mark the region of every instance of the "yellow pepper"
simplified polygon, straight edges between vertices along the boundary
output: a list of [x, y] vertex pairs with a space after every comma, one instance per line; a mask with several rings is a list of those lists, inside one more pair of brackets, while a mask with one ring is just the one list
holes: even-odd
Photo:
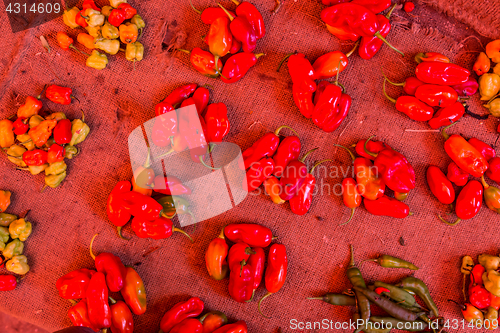
[[89, 34], [83, 33], [79, 33], [77, 37], [77, 41], [84, 46], [89, 49], [94, 49], [94, 37], [90, 36]]
[[482, 276], [483, 282], [485, 289], [486, 289], [494, 295], [500, 297], [500, 273], [494, 270], [492, 270], [485, 272]]
[[9, 206], [11, 202], [11, 192], [9, 191], [0, 190], [0, 213], [3, 212], [7, 211], [6, 210]]
[[110, 0], [110, 5], [115, 8], [116, 8], [122, 3], [127, 3], [127, 0]]
[[110, 14], [113, 9], [113, 7], [109, 6], [104, 6], [103, 8], [102, 6], [101, 12], [105, 17], [109, 17]]
[[32, 175], [37, 175], [44, 171], [50, 165], [46, 164], [44, 164], [40, 166], [28, 166], [28, 169]]
[[64, 11], [63, 18], [64, 23], [71, 28], [76, 28], [80, 27], [76, 22], [76, 17], [79, 13], [80, 11], [81, 10], [76, 7], [74, 7], [72, 8]]
[[498, 326], [498, 312], [495, 308], [490, 306], [487, 311], [487, 312], [484, 316], [485, 320], [484, 321], [484, 327], [488, 329], [489, 330], [495, 330]]
[[2, 255], [7, 259], [14, 257], [14, 256], [22, 254], [24, 249], [24, 243], [19, 240], [20, 239], [15, 239], [6, 245], [3, 251], [2, 250]]
[[100, 70], [105, 69], [108, 63], [107, 55], [99, 53], [97, 50], [93, 50], [91, 54], [87, 59], [86, 62], [86, 66]]
[[139, 38], [142, 36], [143, 30], [145, 26], [145, 22], [140, 15], [137, 14], [131, 19], [131, 23], [135, 24], [140, 31]]
[[45, 185], [50, 187], [54, 188], [58, 187], [65, 178], [67, 174], [65, 170], [63, 173], [55, 175], [45, 176]]
[[84, 122], [85, 119], [83, 114], [82, 119], [76, 119], [72, 121], [72, 137], [70, 143], [71, 146], [75, 146], [85, 140], [90, 131], [90, 130], [89, 126]]
[[18, 255], [16, 256], [15, 256], [6, 263], [5, 268], [9, 271], [15, 274], [20, 275], [24, 275], [28, 273], [30, 269], [29, 265], [27, 264], [27, 260], [26, 256], [22, 255]]
[[486, 271], [492, 270], [496, 270], [499, 268], [500, 264], [500, 257], [495, 256], [487, 254], [480, 254], [478, 258], [479, 263], [486, 269]]
[[491, 42], [486, 45], [486, 53], [491, 60], [496, 63], [500, 63], [500, 39], [499, 39]]
[[13, 130], [13, 122], [9, 120], [5, 119], [0, 121], [0, 147], [3, 148], [7, 148], [11, 146], [15, 143], [15, 138]]
[[101, 26], [103, 25], [105, 20], [105, 16], [101, 14], [101, 12], [97, 10], [91, 9], [93, 8], [90, 8], [86, 9], [84, 14], [86, 22], [87, 22], [88, 26], [93, 27]]
[[25, 167], [27, 166], [23, 160], [22, 159], [22, 155], [28, 150], [23, 147], [19, 145], [13, 145], [6, 151], [9, 161], [10, 161], [14, 164], [19, 167]]
[[67, 170], [67, 166], [65, 162], [63, 161], [59, 161], [61, 162], [51, 163], [47, 169], [45, 169], [45, 173], [47, 176], [50, 175], [58, 175], [66, 171]]
[[31, 151], [35, 149], [35, 146], [30, 137], [28, 133], [20, 135], [17, 136], [17, 140], [29, 151]]
[[85, 27], [85, 28], [90, 36], [91, 36], [97, 39], [101, 38], [102, 36], [101, 29], [103, 28], [100, 26], [96, 26], [92, 27], [90, 26]]
[[139, 42], [135, 42], [133, 43], [127, 44], [125, 54], [127, 60], [130, 61], [141, 61], [143, 58], [144, 50], [144, 46]]
[[9, 232], [12, 239], [18, 239], [23, 242], [31, 235], [32, 229], [32, 224], [23, 218], [20, 219], [15, 221], [10, 224], [9, 228]]
[[279, 196], [281, 188], [278, 179], [275, 177], [271, 177], [267, 179], [266, 179], [263, 184], [265, 189], [266, 195], [269, 195], [272, 201], [276, 204], [281, 204], [285, 203], [285, 200], [281, 199], [281, 197]]
[[67, 119], [66, 115], [62, 112], [56, 112], [52, 113], [45, 118], [47, 120], [54, 120], [59, 121], [65, 119]]
[[10, 237], [9, 230], [8, 228], [1, 226], [0, 227], [0, 242], [3, 243], [4, 243], [4, 248], [2, 250], [5, 248], [5, 243], [7, 243]]
[[41, 147], [45, 144], [52, 134], [52, 132], [58, 122], [55, 120], [44, 120], [38, 125], [30, 129], [28, 133], [34, 143], [37, 147]]
[[79, 152], [77, 147], [69, 145], [68, 144], [65, 148], [65, 158], [70, 159], [71, 159], [75, 156], [78, 155]]
[[496, 67], [493, 68], [493, 72], [498, 75], [500, 75], [500, 63], [494, 66]]
[[123, 43], [128, 44], [132, 43], [136, 41], [138, 37], [138, 29], [136, 25], [129, 22], [125, 24], [121, 24], [119, 27], [120, 39]]
[[[107, 53], [113, 55], [117, 54], [120, 48], [120, 41], [116, 39], [112, 40], [108, 39], [102, 39], [95, 42], [95, 46], [96, 48], [106, 52]], [[107, 65], [107, 60], [106, 63]]]
[[482, 75], [479, 79], [479, 89], [481, 96], [481, 100], [489, 100], [495, 96], [500, 90], [500, 76], [496, 74], [492, 73], [488, 73]]
[[500, 98], [496, 98], [489, 103], [483, 106], [489, 109], [489, 113], [495, 117], [500, 117]]
[[16, 215], [4, 213], [0, 213], [0, 226], [4, 227], [8, 227], [12, 222], [18, 219], [18, 218]]
[[38, 115], [35, 115], [31, 117], [29, 121], [29, 127], [32, 128], [38, 126], [43, 120], [44, 122], [44, 118]]
[[112, 25], [108, 22], [106, 22], [102, 28], [102, 36], [107, 39], [117, 39], [119, 36], [119, 32], [118, 28]]

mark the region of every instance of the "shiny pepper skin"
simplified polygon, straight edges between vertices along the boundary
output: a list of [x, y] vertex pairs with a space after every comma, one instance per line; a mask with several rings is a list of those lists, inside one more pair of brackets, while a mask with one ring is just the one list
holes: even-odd
[[468, 80], [464, 83], [458, 85], [454, 85], [452, 86], [457, 92], [459, 96], [471, 96], [475, 94], [478, 90], [479, 86], [477, 80], [471, 76], [470, 76]]
[[439, 109], [435, 114], [432, 119], [428, 121], [429, 126], [433, 129], [437, 129], [441, 127], [450, 125], [459, 120], [463, 116], [465, 112], [465, 108], [463, 104], [457, 101], [453, 104], [449, 106]]
[[86, 327], [91, 328], [95, 332], [100, 331], [100, 327], [96, 327], [93, 323], [90, 322], [88, 311], [87, 301], [84, 297], [80, 302], [73, 306], [68, 310], [68, 316], [74, 326], [79, 327]]
[[262, 301], [273, 294], [278, 292], [284, 285], [286, 281], [288, 266], [288, 261], [286, 249], [285, 245], [279, 244], [273, 244], [269, 250], [267, 267], [265, 273], [265, 285], [267, 290], [267, 294], [261, 298], [258, 304], [258, 309], [262, 316], [267, 317], [262, 313], [261, 308]]
[[[314, 106], [312, 96], [313, 98], [313, 93], [309, 92], [304, 92], [300, 90], [298, 85], [293, 85], [292, 91], [294, 100], [295, 103], [302, 115], [307, 118], [310, 119], [314, 110]], [[323, 81], [318, 84], [318, 90], [322, 83], [327, 81]]]
[[401, 96], [396, 100], [388, 96], [386, 92], [386, 79], [383, 85], [383, 92], [387, 99], [392, 102], [396, 104], [396, 109], [401, 112], [407, 115], [410, 119], [418, 121], [427, 121], [432, 118], [434, 113], [434, 109], [425, 103], [413, 96]]
[[206, 76], [214, 78], [218, 77], [220, 75], [220, 71], [223, 67], [222, 62], [219, 58], [217, 64], [217, 69], [214, 55], [207, 51], [205, 51], [200, 48], [194, 48], [190, 53], [190, 61], [192, 65], [197, 71]]
[[124, 286], [126, 271], [125, 267], [119, 258], [110, 253], [102, 253], [95, 257], [95, 263], [97, 271], [106, 274], [106, 281], [109, 288], [112, 292], [117, 292], [121, 290]]
[[469, 173], [466, 172], [459, 168], [455, 162], [451, 162], [448, 166], [447, 173], [447, 178], [458, 186], [464, 186], [467, 184], [469, 177]]
[[437, 62], [421, 62], [417, 67], [415, 72], [418, 79], [425, 83], [431, 84], [444, 85], [457, 85], [463, 83], [467, 81], [470, 75], [470, 71], [457, 65], [449, 63]]
[[237, 16], [246, 18], [246, 19], [250, 24], [253, 28], [255, 32], [257, 40], [263, 38], [266, 32], [265, 25], [263, 18], [261, 14], [257, 8], [250, 2], [244, 1], [239, 4], [235, 11]]
[[[193, 83], [182, 86], [181, 86], [173, 90], [162, 102], [162, 104], [166, 104], [172, 106], [180, 105], [183, 101], [189, 97], [197, 90], [198, 86], [197, 84]], [[165, 113], [166, 112], [160, 112], [159, 114], [157, 109], [155, 111], [157, 115]]]
[[92, 277], [86, 292], [86, 296], [88, 311], [88, 316], [91, 323], [94, 327], [101, 328], [109, 328], [111, 325], [111, 313], [108, 301], [108, 290], [106, 283], [105, 275], [100, 272], [96, 272]]
[[254, 282], [253, 286], [254, 292], [260, 285], [264, 272], [265, 258], [265, 254], [263, 248], [253, 247], [252, 250], [254, 253], [250, 255], [249, 260], [248, 258], [247, 263], [252, 267], [252, 271], [254, 276]]
[[386, 185], [382, 178], [378, 173], [378, 170], [374, 167], [373, 162], [366, 158], [356, 158], [354, 161], [354, 168], [356, 176], [357, 184], [359, 185], [358, 190], [361, 195], [367, 199], [371, 200], [375, 200], [382, 197], [384, 194]]
[[478, 309], [485, 309], [489, 307], [491, 303], [490, 292], [485, 289], [482, 285], [477, 285], [469, 289], [469, 301], [472, 305]]
[[499, 41], [498, 39], [491, 42], [486, 45], [486, 53], [489, 58], [494, 62], [496, 63], [500, 63], [500, 39]]
[[251, 167], [255, 163], [256, 163], [266, 156], [268, 157], [272, 157], [276, 151], [279, 145], [279, 138], [277, 134], [271, 132], [267, 133], [254, 143], [251, 147], [247, 149], [243, 152], [244, 166], [242, 169], [247, 169]]
[[123, 287], [120, 292], [124, 300], [131, 310], [135, 315], [143, 315], [146, 311], [147, 303], [146, 296], [146, 292], [143, 281], [137, 272], [131, 267], [126, 267], [125, 278], [125, 282]]
[[394, 191], [402, 193], [406, 193], [415, 188], [415, 173], [413, 167], [403, 155], [396, 151], [391, 149], [385, 149], [378, 154], [374, 162], [374, 165], [378, 170], [387, 186]]
[[45, 92], [45, 96], [51, 101], [58, 104], [67, 105], [71, 104], [71, 100], [72, 90], [71, 88], [63, 87], [55, 85], [50, 85], [46, 90]]
[[200, 318], [201, 323], [202, 321], [203, 329], [203, 333], [212, 333], [218, 329], [219, 328], [227, 324], [228, 320], [225, 314], [219, 311], [214, 311], [206, 314]]
[[478, 327], [482, 327], [482, 324], [484, 320], [484, 316], [482, 312], [470, 304], [465, 304], [462, 309], [462, 314], [465, 320], [469, 323], [473, 323], [474, 325], [478, 325]]
[[89, 49], [93, 49], [95, 48], [94, 41], [94, 37], [90, 36], [89, 34], [83, 33], [79, 33], [77, 37], [77, 41], [84, 46]]
[[14, 290], [17, 286], [17, 280], [15, 276], [11, 275], [1, 275], [0, 278], [0, 291], [9, 291]]
[[61, 146], [56, 144], [54, 144], [49, 148], [47, 156], [47, 162], [50, 164], [63, 161], [65, 157], [65, 151], [64, 147]]
[[[202, 11], [201, 13], [201, 21], [205, 24], [209, 25], [213, 23], [215, 20], [221, 17], [224, 17], [228, 16], [226, 12], [221, 8], [213, 7], [209, 7]], [[233, 12], [228, 10], [229, 14], [233, 17], [237, 15]]]
[[482, 204], [483, 198], [483, 187], [481, 183], [475, 180], [470, 180], [467, 184], [462, 190], [458, 196], [457, 201], [455, 207], [455, 211], [457, 216], [459, 220], [463, 220], [470, 219], [476, 216], [480, 209]]
[[298, 53], [290, 56], [288, 60], [288, 67], [289, 73], [292, 79], [293, 84], [296, 85], [299, 90], [303, 92], [312, 92], [316, 91], [317, 86], [314, 80], [316, 75], [313, 67], [310, 62], [306, 59], [304, 54]]
[[450, 59], [447, 57], [439, 53], [435, 52], [430, 52], [422, 53], [423, 52], [419, 53], [415, 56], [415, 60], [417, 63], [426, 62], [433, 62], [450, 63]]
[[360, 206], [362, 201], [362, 197], [358, 190], [358, 187], [355, 180], [352, 178], [345, 178], [342, 182], [342, 188], [343, 202], [345, 206], [351, 209], [351, 215], [348, 221], [343, 224], [346, 224], [351, 221], [354, 215], [356, 208]]
[[[381, 151], [385, 149], [390, 147], [382, 141], [371, 140], [367, 143], [366, 147], [367, 151], [371, 153], [372, 154], [377, 154]], [[358, 142], [355, 147], [355, 149], [356, 153], [360, 156], [374, 161], [375, 157], [365, 152], [365, 144], [367, 140], [365, 139], [358, 141]]]
[[[207, 107], [209, 103], [210, 97], [210, 91], [205, 87], [200, 87], [198, 88], [197, 88], [192, 97], [196, 106], [198, 114], [201, 116]], [[222, 109], [225, 108], [225, 104], [221, 103], [215, 104]], [[226, 110], [226, 119], [227, 117], [227, 107]], [[207, 123], [206, 114], [205, 116], [205, 120]], [[223, 105], [218, 105], [221, 104]]]
[[133, 43], [137, 41], [138, 35], [138, 29], [136, 25], [129, 22], [125, 24], [121, 24], [119, 27], [120, 37], [121, 42], [127, 44]]
[[53, 130], [57, 124], [57, 120], [44, 120], [38, 125], [30, 129], [28, 133], [31, 138], [33, 142], [37, 147], [41, 147], [45, 144], [52, 134]]
[[489, 162], [492, 158], [496, 156], [496, 151], [489, 145], [483, 142], [476, 138], [470, 138], [468, 142], [481, 153], [482, 156]]
[[193, 318], [189, 318], [184, 320], [180, 323], [173, 327], [170, 332], [173, 333], [203, 333], [203, 326], [199, 320]]
[[432, 192], [437, 199], [443, 204], [447, 205], [453, 203], [455, 199], [455, 192], [452, 184], [449, 179], [447, 179], [444, 173], [436, 166], [432, 165], [428, 167], [426, 175], [427, 175], [427, 182]]
[[430, 106], [435, 106], [443, 108], [451, 105], [457, 102], [458, 96], [456, 92], [452, 87], [428, 84], [420, 85], [416, 90], [415, 95], [416, 98]]
[[409, 214], [409, 207], [404, 203], [385, 195], [380, 198], [376, 200], [365, 199], [364, 202], [365, 207], [368, 212], [374, 215], [381, 216], [387, 216], [397, 218], [406, 218]]
[[322, 21], [331, 26], [347, 26], [355, 33], [361, 36], [366, 36], [371, 37], [380, 29], [375, 14], [365, 7], [361, 5], [353, 3], [341, 3], [324, 9], [321, 13], [321, 17]]
[[225, 240], [223, 231], [220, 236], [211, 241], [206, 252], [205, 257], [205, 261], [207, 270], [209, 274], [212, 278], [216, 280], [220, 280], [224, 279], [227, 275], [228, 271], [228, 264], [226, 259], [227, 257], [229, 248]]
[[488, 168], [488, 163], [481, 153], [463, 138], [459, 135], [451, 135], [446, 141], [444, 145], [445, 150], [448, 155], [461, 169], [475, 177], [481, 177]]
[[489, 72], [491, 64], [491, 62], [486, 53], [482, 52], [480, 52], [479, 56], [474, 64], [473, 69], [478, 76], [480, 76], [484, 74]]
[[252, 165], [246, 174], [246, 179], [243, 180], [243, 188], [250, 192], [251, 192], [258, 188], [264, 181], [266, 179], [273, 173], [275, 166], [274, 162], [272, 158], [264, 157], [264, 158]]
[[265, 189], [266, 194], [270, 196], [271, 200], [276, 204], [282, 204], [286, 201], [280, 198], [281, 187], [279, 181], [276, 177], [269, 177], [269, 178], [265, 180], [263, 184]]
[[56, 283], [56, 287], [59, 292], [59, 296], [65, 299], [78, 299], [86, 297], [86, 291], [92, 277], [97, 271], [86, 269], [78, 269], [67, 274], [58, 279]]
[[135, 217], [132, 221], [132, 229], [136, 235], [140, 238], [162, 239], [166, 239], [172, 236], [174, 231], [185, 233], [181, 230], [174, 227], [171, 220], [165, 217], [160, 217], [154, 220], [148, 220], [144, 218], [140, 217]]
[[[359, 53], [360, 57], [366, 60], [373, 58], [378, 52], [381, 48], [384, 43], [382, 40], [374, 36], [370, 37], [363, 36], [361, 40], [359, 48]], [[391, 25], [389, 20], [386, 16], [382, 15], [376, 15], [379, 26], [379, 32], [384, 38], [387, 37], [391, 29]], [[356, 1], [354, 0], [353, 3]]]
[[500, 157], [495, 157], [490, 160], [488, 169], [486, 172], [486, 176], [500, 185]]
[[230, 123], [227, 116], [227, 108], [224, 103], [217, 103], [211, 104], [208, 107], [204, 117], [207, 129], [207, 138], [208, 142], [219, 143], [228, 133], [230, 129]]
[[347, 67], [348, 63], [348, 57], [343, 53], [339, 51], [334, 51], [325, 54], [319, 57], [313, 64], [314, 74], [315, 74], [314, 79], [317, 80], [328, 79], [336, 76], [337, 74], [342, 72]]
[[303, 183], [300, 187], [297, 195], [290, 199], [290, 207], [293, 213], [297, 215], [305, 215], [309, 210], [311, 206], [316, 183], [316, 178], [312, 174], [317, 166], [326, 161], [321, 161], [315, 164], [307, 174]]
[[246, 323], [243, 321], [238, 321], [238, 322], [231, 324], [225, 325], [218, 329], [212, 332], [215, 333], [248, 333], [248, 329]]
[[110, 307], [111, 312], [111, 326], [110, 328], [112, 333], [132, 333], [134, 329], [134, 324], [132, 314], [130, 310], [126, 304], [122, 301], [118, 301]]
[[63, 119], [59, 121], [58, 121], [55, 127], [53, 132], [54, 136], [54, 139], [57, 144], [62, 145], [70, 143], [72, 135], [71, 128], [72, 127], [71, 122], [69, 119]]
[[70, 47], [73, 47], [73, 39], [69, 37], [66, 33], [62, 32], [58, 32], [56, 36], [56, 39], [60, 47], [64, 50], [69, 50]]
[[15, 141], [14, 128], [14, 123], [11, 121], [6, 119], [0, 121], [0, 147], [3, 148], [8, 148], [13, 145], [14, 145]]
[[38, 115], [38, 113], [42, 107], [42, 102], [37, 98], [30, 96], [29, 95], [26, 99], [25, 104], [19, 107], [18, 111], [17, 112], [17, 117], [20, 118], [25, 118], [27, 119], [35, 115]]
[[265, 54], [255, 54], [247, 52], [242, 52], [234, 55], [229, 58], [226, 62], [223, 68], [221, 80], [226, 83], [233, 83], [237, 82], [245, 76], [248, 72], [257, 62], [258, 58], [259, 58]]
[[282, 140], [273, 158], [275, 167], [273, 173], [273, 175], [279, 178], [281, 177], [287, 165], [292, 161], [299, 158], [301, 148], [301, 144], [300, 139], [296, 136], [288, 136]]
[[161, 320], [160, 325], [161, 330], [165, 333], [169, 333], [175, 326], [183, 321], [188, 318], [198, 317], [203, 312], [204, 304], [202, 300], [196, 297], [194, 297], [184, 302], [179, 302], [166, 312]]
[[219, 5], [228, 15], [231, 21], [229, 25], [231, 34], [232, 34], [233, 38], [241, 42], [242, 46], [244, 52], [253, 52], [256, 47], [256, 42], [257, 40], [255, 30], [249, 22], [245, 17], [237, 16], [238, 17], [233, 16], [223, 7], [219, 4]]
[[344, 40], [357, 41], [360, 37], [360, 36], [351, 31], [349, 28], [343, 27], [336, 27], [326, 24], [327, 30], [333, 35], [342, 40]]
[[348, 95], [343, 93], [340, 87], [334, 84], [329, 84], [321, 94], [314, 108], [312, 118], [315, 125], [316, 125], [324, 131], [328, 133], [333, 131], [338, 128], [347, 115], [351, 104], [351, 99]]
[[252, 267], [244, 259], [241, 263], [237, 263], [232, 267], [230, 267], [230, 272], [229, 283], [228, 288], [230, 296], [236, 301], [241, 303], [245, 303], [251, 299], [253, 294], [253, 290], [254, 276]]
[[121, 228], [129, 222], [131, 215], [123, 206], [123, 202], [120, 196], [124, 193], [130, 192], [132, 186], [129, 181], [119, 181], [115, 186], [109, 196], [107, 201], [106, 208], [108, 218], [118, 229], [118, 234], [121, 235]]
[[207, 44], [208, 42], [210, 52], [212, 53], [217, 61], [220, 57], [224, 57], [231, 49], [233, 36], [232, 35], [229, 28], [230, 22], [229, 18], [227, 16], [218, 18], [211, 24], [210, 29], [206, 38]]
[[48, 155], [49, 154], [45, 151], [40, 149], [35, 149], [37, 150], [30, 151], [26, 151], [23, 155], [23, 160], [26, 165], [30, 166], [40, 166], [47, 163]]
[[124, 11], [120, 9], [113, 9], [110, 13], [109, 17], [108, 18], [108, 22], [112, 25], [116, 27], [119, 27], [125, 20], [125, 15], [126, 15], [125, 11]]
[[391, 1], [389, 0], [353, 0], [352, 3], [361, 5], [368, 9], [375, 14], [377, 14], [385, 10], [391, 6]]
[[245, 265], [248, 260], [251, 254], [255, 253], [250, 247], [248, 244], [242, 242], [238, 242], [230, 248], [228, 255], [228, 265], [230, 269], [235, 269], [235, 266], [239, 266], [238, 268], [244, 265], [242, 262], [245, 261]]
[[72, 7], [71, 9], [67, 9], [64, 11], [63, 18], [63, 22], [69, 27], [73, 29], [76, 28], [80, 27], [79, 26], [76, 22], [76, 16], [79, 15], [80, 10], [76, 7]]
[[88, 24], [84, 16], [86, 16], [86, 9], [83, 9], [76, 15], [75, 20], [76, 24], [84, 28], [88, 27]]
[[250, 224], [233, 224], [227, 225], [224, 229], [224, 234], [226, 238], [235, 243], [239, 242], [243, 242], [247, 244], [252, 247], [259, 247], [264, 248], [270, 245], [273, 238], [272, 232], [269, 228], [256, 224]]
[[126, 20], [131, 19], [137, 14], [137, 10], [127, 3], [121, 3], [117, 8], [124, 11]]

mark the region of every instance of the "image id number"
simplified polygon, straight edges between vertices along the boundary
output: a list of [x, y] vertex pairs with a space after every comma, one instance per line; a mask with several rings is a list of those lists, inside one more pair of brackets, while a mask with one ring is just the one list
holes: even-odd
[[26, 14], [31, 13], [36, 13], [41, 14], [45, 13], [49, 14], [56, 13], [61, 13], [61, 6], [58, 2], [53, 4], [49, 2], [50, 3], [34, 3], [30, 5], [25, 3], [9, 3], [6, 9], [6, 12], [11, 13], [18, 14], [22, 13]]

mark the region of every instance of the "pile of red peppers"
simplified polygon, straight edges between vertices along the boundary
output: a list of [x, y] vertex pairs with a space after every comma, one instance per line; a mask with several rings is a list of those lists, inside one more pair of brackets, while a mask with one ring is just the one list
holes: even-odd
[[[209, 7], [201, 11], [197, 9], [190, 3], [194, 11], [201, 15], [201, 21], [205, 24], [210, 26], [208, 34], [203, 39], [210, 51], [197, 47], [190, 51], [181, 49], [178, 50], [190, 54], [190, 62], [194, 69], [206, 76], [214, 78], [220, 77], [224, 83], [234, 83], [242, 79], [252, 67], [256, 65], [258, 58], [265, 54], [254, 54], [258, 40], [263, 38], [266, 32], [264, 20], [258, 9], [252, 3], [245, 1], [240, 3], [236, 0], [232, 0], [237, 6], [234, 12], [227, 9], [218, 3], [219, 7]], [[230, 55], [223, 65], [221, 58]]]
[[67, 166], [64, 160], [74, 158], [80, 151], [76, 146], [85, 140], [90, 131], [89, 127], [85, 122], [84, 116], [80, 119], [69, 120], [63, 112], [51, 112], [42, 110], [43, 105], [41, 98], [45, 91], [45, 98], [54, 103], [64, 105], [70, 105], [74, 97], [70, 88], [54, 85], [49, 85], [36, 97], [28, 96], [24, 104], [19, 107], [16, 115], [0, 121], [0, 146], [6, 153], [9, 160], [20, 170], [25, 170], [35, 175], [45, 172], [45, 187], [57, 188], [67, 176]]
[[[264, 299], [281, 290], [286, 280], [288, 265], [288, 260], [285, 246], [277, 243], [270, 244], [274, 238], [271, 230], [264, 225], [250, 224], [230, 224], [223, 229], [218, 237], [211, 241], [205, 255], [206, 266], [210, 277], [216, 280], [222, 280], [229, 276], [229, 294], [233, 300], [243, 303], [252, 301], [259, 286], [264, 278], [267, 292], [260, 300], [258, 304], [259, 312], [265, 317], [261, 310], [261, 304]], [[270, 246], [266, 270], [265, 265], [266, 259], [264, 249]], [[232, 243], [231, 248], [227, 241]]]
[[[95, 262], [95, 269], [77, 269], [59, 278], [56, 283], [56, 287], [61, 297], [70, 301], [74, 304], [68, 311], [68, 316], [74, 326], [87, 327], [97, 332], [103, 329], [110, 328], [112, 333], [126, 333], [134, 331], [134, 324], [133, 315], [143, 315], [146, 311], [147, 303], [145, 286], [141, 278], [135, 269], [130, 266], [125, 266], [119, 257], [107, 252], [103, 252], [96, 256], [92, 253], [92, 245], [96, 235], [95, 235], [90, 245], [90, 253]], [[122, 300], [109, 297], [109, 292], [120, 293]]]
[[[352, 220], [356, 208], [360, 206], [364, 197], [364, 206], [369, 213], [379, 216], [387, 216], [397, 218], [404, 218], [410, 215], [409, 206], [403, 202], [415, 187], [415, 171], [405, 156], [393, 149], [382, 141], [374, 141], [370, 139], [362, 140], [354, 145], [357, 156], [347, 147], [337, 145], [347, 151], [353, 160], [353, 173], [355, 177], [345, 178], [342, 183], [342, 192], [344, 205], [351, 209], [351, 215], [346, 224]], [[388, 195], [388, 190], [392, 190], [392, 196]]]

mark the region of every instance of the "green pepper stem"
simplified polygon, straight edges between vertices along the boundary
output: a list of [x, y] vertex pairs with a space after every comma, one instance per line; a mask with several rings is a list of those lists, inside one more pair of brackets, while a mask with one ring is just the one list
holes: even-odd
[[129, 238], [125, 238], [122, 234], [122, 227], [120, 226], [121, 227], [117, 227], [117, 232], [119, 237], [124, 240], [128, 241], [131, 239]]
[[[175, 151], [173, 148], [171, 149], [167, 152], [159, 156], [155, 157], [155, 160], [160, 159], [169, 155], [173, 153]], [[171, 136], [171, 143], [173, 139]]]
[[486, 180], [485, 182], [484, 173], [481, 177], [481, 181], [485, 189], [488, 189], [490, 187], [489, 184], [487, 184]]
[[397, 3], [395, 3], [391, 8], [390, 10], [385, 17], [388, 19], [390, 18], [394, 10], [397, 5]]
[[169, 215], [162, 213], [161, 216], [168, 219], [173, 219], [177, 214], [177, 213], [176, 211], [173, 215]]
[[346, 55], [346, 57], [350, 57], [354, 52], [358, 46], [360, 42], [360, 40], [357, 40], [354, 46]]
[[443, 128], [441, 132], [442, 136], [446, 139], [444, 140], [448, 140], [450, 136], [446, 133], [446, 130], [451, 127], [455, 125], [458, 122], [453, 122], [453, 123]]
[[306, 298], [306, 300], [323, 300], [323, 297], [312, 297], [310, 298]]
[[82, 116], [81, 120], [84, 124], [85, 122], [85, 115], [83, 110], [81, 110], [82, 112]]
[[191, 236], [182, 230], [178, 228], [174, 227], [173, 230], [174, 232], [178, 232], [183, 234], [184, 235], [189, 238], [192, 243], [194, 242]]
[[110, 304], [115, 304], [118, 302], [116, 300], [109, 296], [108, 295], [109, 301], [112, 303]]
[[287, 54], [284, 58], [283, 58], [279, 64], [279, 65], [276, 71], [279, 72], [281, 68], [285, 61], [287, 61], [289, 57], [295, 54], [297, 52], [295, 52]]
[[309, 151], [300, 159], [299, 160], [300, 162], [304, 162], [305, 159], [312, 153], [319, 149], [319, 147], [315, 147], [317, 148], [314, 148]]
[[241, 4], [236, 0], [231, 0], [235, 5], [239, 6]]
[[309, 173], [312, 174], [316, 167], [323, 163], [328, 161], [333, 162], [335, 161], [329, 159], [325, 159], [325, 160], [320, 161], [315, 164], [314, 165], [310, 171]]
[[77, 51], [78, 52], [79, 52], [87, 56], [89, 56], [91, 55], [87, 53], [83, 51], [82, 51], [77, 48], [72, 44], [71, 43], [69, 47]]
[[41, 99], [42, 94], [44, 93], [48, 85], [46, 84], [45, 84], [42, 90], [38, 96], [35, 98], [40, 99]]
[[365, 153], [373, 157], [377, 157], [378, 155], [379, 154], [375, 154], [369, 151], [368, 152], [367, 146], [368, 142], [372, 140], [371, 139], [375, 136], [372, 136], [366, 140], [364, 145], [364, 149]]
[[422, 52], [418, 53], [417, 53], [414, 58], [415, 62], [419, 64], [422, 62], [422, 58], [425, 58], [425, 54]]
[[261, 304], [263, 301], [264, 300], [268, 297], [272, 295], [274, 293], [269, 292], [259, 300], [258, 306], [258, 310], [259, 312], [264, 318], [269, 319], [271, 318], [266, 316], [262, 313], [261, 308]]
[[445, 220], [439, 215], [438, 216], [440, 220], [448, 225], [453, 226], [458, 224], [461, 220], [459, 217], [455, 222], [451, 223]]
[[216, 4], [227, 14], [231, 21], [235, 20], [234, 19], [234, 17], [229, 13], [225, 7], [224, 7], [219, 3]]
[[179, 49], [181, 48], [175, 50], [180, 51], [184, 53], [189, 54], [192, 52], [184, 49]]
[[356, 208], [356, 207], [352, 208], [351, 209], [351, 213], [350, 217], [348, 221], [339, 225], [340, 226], [342, 226], [348, 224], [352, 219], [354, 215]]
[[99, 234], [95, 234], [92, 239], [89, 247], [89, 251], [91, 256], [94, 261], [96, 257], [94, 254], [92, 249], [94, 240], [98, 235]]
[[281, 129], [286, 128], [290, 130], [297, 136], [299, 136], [297, 132], [292, 128], [286, 125], [282, 125], [284, 126], [281, 126], [275, 130], [274, 134], [277, 136], [278, 136], [281, 130]]
[[393, 98], [389, 96], [388, 95], [386, 92], [386, 83], [387, 79], [385, 77], [384, 79], [383, 88], [383, 92], [386, 98], [393, 103], [397, 104], [396, 103], [396, 100]]
[[203, 13], [199, 10], [197, 9], [196, 9], [192, 3], [192, 0], [189, 0], [190, 5], [193, 10], [200, 15]]
[[404, 56], [404, 53], [399, 50], [393, 46], [381, 35], [380, 31], [377, 32], [373, 35], [381, 40], [386, 44], [392, 49], [397, 52], [403, 56]]
[[353, 161], [355, 161], [356, 157], [355, 156], [352, 152], [351, 150], [344, 146], [338, 144], [334, 144], [334, 146], [340, 147], [347, 151], [350, 155]]
[[143, 166], [143, 167], [147, 169], [148, 168], [151, 166], [151, 150], [149, 146], [147, 149], [147, 157], [145, 162]]
[[255, 295], [255, 288], [252, 293], [251, 299], [244, 302], [251, 303], [249, 302], [253, 301], [253, 299]]
[[354, 251], [353, 246], [354, 245], [350, 244], [350, 249], [351, 255], [349, 267], [355, 267], [356, 265], [355, 266], [354, 255]]
[[221, 168], [219, 167], [220, 168], [215, 168], [208, 165], [207, 165], [203, 159], [203, 156], [200, 156], [199, 159], [202, 165], [203, 165], [208, 168], [212, 170], [218, 170]]
[[402, 86], [404, 87], [406, 83], [407, 82], [396, 83], [389, 80], [383, 71], [382, 69], [383, 78], [384, 77], [386, 81], [390, 83], [391, 85], [398, 86]]
[[274, 14], [276, 14], [278, 12], [281, 7], [282, 4], [280, 0], [275, 0], [276, 4], [273, 10], [270, 11]]
[[255, 56], [257, 59], [261, 57], [262, 56], [266, 56], [266, 54], [264, 53], [258, 53], [260, 54], [255, 54]]

